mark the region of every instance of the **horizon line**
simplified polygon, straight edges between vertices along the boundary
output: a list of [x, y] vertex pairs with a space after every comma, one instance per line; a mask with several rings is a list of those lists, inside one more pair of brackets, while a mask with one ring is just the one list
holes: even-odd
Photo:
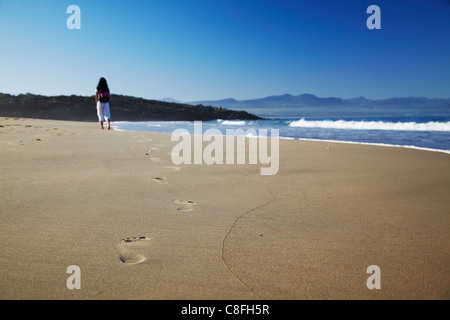
[[[311, 95], [315, 97], [324, 99], [329, 98], [335, 98], [344, 100], [348, 100], [364, 98], [365, 99], [374, 101], [378, 100], [401, 99], [405, 99], [410, 98], [419, 99], [421, 98], [433, 100], [450, 100], [450, 97], [445, 98], [441, 98], [425, 96], [393, 96], [389, 98], [370, 98], [363, 96], [359, 96], [351, 98], [344, 98], [336, 96], [318, 96], [312, 93], [290, 94], [291, 93], [269, 95], [257, 98], [243, 99], [237, 99], [232, 97], [217, 99], [200, 99], [185, 101], [170, 97], [156, 98], [140, 97], [128, 94], [114, 93], [110, 93], [113, 95], [126, 96], [136, 98], [166, 102], [168, 102], [164, 100], [168, 99], [175, 100], [173, 102], [186, 104], [200, 102], [217, 101], [230, 100], [234, 100], [238, 102], [246, 101], [257, 100], [263, 99], [271, 97], [276, 97], [289, 96], [296, 97], [304, 95]], [[94, 97], [94, 95], [83, 95], [74, 93], [70, 94], [49, 95], [38, 93], [33, 93], [29, 92], [14, 94], [10, 93], [0, 92], [0, 94], [4, 94], [13, 96], [28, 95], [34, 95], [48, 97], [69, 96]]]

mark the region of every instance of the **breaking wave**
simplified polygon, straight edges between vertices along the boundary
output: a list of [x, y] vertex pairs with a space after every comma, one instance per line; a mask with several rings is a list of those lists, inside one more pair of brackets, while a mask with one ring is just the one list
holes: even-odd
[[310, 128], [337, 129], [358, 130], [383, 130], [406, 131], [435, 131], [450, 132], [450, 121], [444, 122], [429, 122], [425, 123], [409, 122], [395, 122], [373, 121], [360, 121], [334, 120], [305, 120], [303, 117], [302, 119], [288, 123], [290, 127]]

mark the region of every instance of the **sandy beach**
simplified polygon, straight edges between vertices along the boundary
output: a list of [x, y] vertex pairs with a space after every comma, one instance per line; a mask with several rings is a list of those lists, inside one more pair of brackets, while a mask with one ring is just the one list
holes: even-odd
[[[283, 299], [450, 299], [450, 154], [409, 149], [324, 142], [280, 140], [280, 170], [273, 176], [260, 176], [260, 165], [173, 165], [170, 154], [176, 142], [172, 142], [170, 134], [100, 130], [98, 123], [6, 118], [0, 120], [0, 299]], [[72, 265], [80, 266], [81, 274], [81, 289], [69, 290], [66, 284], [68, 277], [67, 268]], [[369, 290], [366, 283], [369, 276], [366, 269], [373, 264], [380, 267], [381, 289]]]

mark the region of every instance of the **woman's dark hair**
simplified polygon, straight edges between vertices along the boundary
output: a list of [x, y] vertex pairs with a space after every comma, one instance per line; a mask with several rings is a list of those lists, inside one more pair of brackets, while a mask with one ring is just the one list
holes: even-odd
[[97, 87], [100, 92], [109, 91], [108, 85], [106, 79], [102, 77], [103, 78], [100, 78], [99, 82]]

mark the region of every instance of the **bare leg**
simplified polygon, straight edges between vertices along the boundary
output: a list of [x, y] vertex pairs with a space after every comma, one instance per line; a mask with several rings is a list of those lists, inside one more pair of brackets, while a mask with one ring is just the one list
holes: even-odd
[[110, 119], [107, 119], [107, 126], [108, 124], [107, 129], [110, 130]]
[[100, 121], [100, 125], [102, 130], [104, 129], [103, 122], [104, 121]]

